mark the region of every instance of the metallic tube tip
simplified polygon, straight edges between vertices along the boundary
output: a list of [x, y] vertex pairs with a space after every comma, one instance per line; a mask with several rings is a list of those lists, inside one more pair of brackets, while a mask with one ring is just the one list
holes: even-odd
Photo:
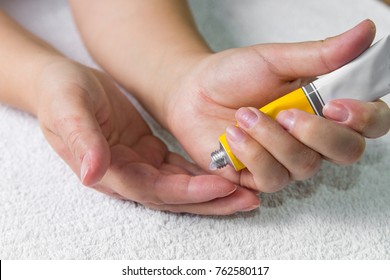
[[209, 170], [216, 170], [222, 168], [223, 168], [228, 165], [229, 161], [228, 156], [222, 146], [220, 149], [220, 150], [215, 151], [212, 153], [211, 154], [211, 161], [209, 165]]
[[212, 171], [219, 169], [218, 168], [218, 166], [215, 162], [211, 161], [209, 165], [209, 170]]

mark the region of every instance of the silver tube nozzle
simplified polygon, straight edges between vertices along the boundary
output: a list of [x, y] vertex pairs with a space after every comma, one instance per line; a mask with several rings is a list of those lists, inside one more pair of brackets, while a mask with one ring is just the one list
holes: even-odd
[[221, 145], [219, 150], [217, 150], [211, 153], [211, 161], [209, 165], [209, 170], [215, 170], [223, 168], [229, 164], [229, 158], [223, 147]]

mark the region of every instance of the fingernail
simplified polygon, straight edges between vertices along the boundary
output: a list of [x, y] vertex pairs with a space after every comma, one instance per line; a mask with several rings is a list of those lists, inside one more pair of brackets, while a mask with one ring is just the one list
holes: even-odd
[[249, 129], [253, 127], [257, 122], [258, 120], [258, 116], [251, 110], [247, 108], [240, 108], [236, 113], [236, 118], [238, 122], [239, 125], [245, 128]]
[[376, 27], [375, 23], [371, 20], [369, 19], [367, 19], [363, 21], [368, 22], [371, 24], [371, 30], [372, 34], [374, 34], [375, 36], [376, 31]]
[[238, 188], [238, 187], [236, 184], [235, 187], [233, 190], [226, 194], [226, 196], [228, 196], [234, 193], [234, 191], [235, 193]]
[[230, 126], [226, 128], [226, 133], [227, 139], [236, 143], [239, 143], [245, 140], [246, 138], [246, 134], [239, 128], [235, 126]]
[[256, 209], [260, 206], [258, 205], [253, 205], [249, 207], [244, 209], [240, 210], [240, 212], [248, 212]]
[[347, 121], [349, 117], [349, 112], [346, 107], [338, 103], [334, 102], [329, 102], [324, 106], [323, 111], [324, 115], [328, 118], [330, 118], [336, 121], [343, 122]]
[[295, 114], [290, 111], [282, 111], [277, 115], [276, 120], [279, 124], [287, 130], [291, 130], [295, 124]]
[[82, 161], [80, 175], [81, 180], [83, 183], [90, 169], [91, 165], [91, 157], [89, 153], [87, 153], [84, 157]]

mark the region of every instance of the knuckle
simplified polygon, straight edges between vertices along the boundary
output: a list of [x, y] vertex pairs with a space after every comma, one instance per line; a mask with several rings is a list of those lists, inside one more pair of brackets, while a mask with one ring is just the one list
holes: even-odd
[[95, 137], [96, 133], [102, 133], [96, 128], [86, 127], [81, 117], [76, 115], [77, 116], [70, 116], [62, 118], [55, 120], [55, 126], [57, 131], [61, 131], [60, 135], [62, 135], [62, 140], [69, 150], [78, 160], [82, 160], [85, 151], [89, 148], [88, 145], [95, 145]]
[[273, 193], [279, 191], [285, 187], [290, 181], [290, 177], [289, 173], [283, 166], [279, 166], [276, 171], [275, 169], [270, 176], [265, 176], [257, 177], [254, 179], [257, 190], [268, 193]]
[[364, 135], [368, 137], [377, 137], [386, 134], [390, 126], [390, 111], [388, 106], [385, 102], [381, 101], [375, 102], [370, 102], [364, 110], [362, 109], [355, 114], [352, 121], [352, 125], [356, 130], [360, 132]]
[[375, 120], [374, 113], [371, 113], [367, 111], [363, 111], [365, 112], [361, 112], [361, 115], [360, 113], [358, 122], [357, 126], [359, 132], [360, 130], [363, 134], [371, 129], [371, 127], [375, 126]]
[[[270, 193], [276, 192], [280, 190], [289, 183], [290, 179], [290, 175], [288, 170], [280, 163], [276, 164], [271, 162], [268, 157], [268, 153], [263, 149], [259, 149], [258, 151], [251, 154], [246, 164], [253, 176], [242, 176], [241, 179], [245, 179], [245, 182], [241, 180], [241, 185], [246, 186], [259, 191]], [[266, 170], [260, 167], [263, 166], [270, 172], [264, 171]], [[270, 164], [273, 166], [270, 168]]]
[[390, 129], [390, 109], [388, 105], [386, 104], [385, 103], [384, 114], [383, 112], [384, 117], [383, 118], [384, 123], [384, 127], [385, 135]]
[[268, 155], [268, 152], [262, 147], [260, 146], [256, 148], [252, 147], [249, 149], [247, 150], [251, 152], [247, 155], [247, 157], [246, 162], [248, 163], [247, 166], [256, 166], [260, 163], [265, 161]]
[[365, 139], [362, 137], [358, 137], [355, 141], [351, 141], [344, 153], [345, 157], [342, 161], [343, 164], [352, 164], [356, 162], [360, 159], [364, 152], [365, 148]]
[[367, 137], [373, 138], [383, 136], [389, 131], [390, 127], [390, 111], [389, 107], [386, 103], [382, 101], [377, 101], [379, 102], [374, 102], [370, 103], [372, 106], [372, 111], [369, 115], [365, 125], [363, 129], [363, 134]]
[[322, 162], [322, 158], [320, 154], [311, 150], [308, 151], [306, 151], [299, 154], [299, 158], [298, 158], [294, 161], [298, 164], [295, 164], [296, 168], [292, 174], [294, 180], [302, 180], [307, 179], [314, 175], [318, 170], [320, 167]]
[[77, 153], [78, 144], [84, 132], [80, 125], [81, 121], [82, 121], [80, 117], [76, 116], [69, 116], [67, 117], [54, 117], [49, 128], [49, 129], [53, 134], [57, 135], [59, 139], [62, 143], [61, 148], [58, 152], [62, 155], [68, 154], [69, 153], [75, 156], [77, 155], [81, 161], [83, 155]]
[[313, 138], [313, 135], [321, 135], [320, 131], [318, 131], [321, 127], [318, 122], [316, 118], [310, 117], [312, 118], [309, 118], [303, 119], [296, 123], [300, 124], [299, 131], [300, 134], [302, 135], [303, 139], [309, 139]]
[[83, 155], [79, 152], [79, 144], [81, 141], [80, 139], [82, 138], [83, 132], [78, 129], [71, 131], [68, 135], [66, 142], [72, 154], [78, 157], [79, 160], [82, 160]]
[[322, 136], [323, 131], [328, 129], [327, 128], [326, 123], [323, 123], [323, 120], [316, 116], [301, 111], [297, 111], [295, 124], [292, 133], [297, 139], [304, 142], [308, 141], [314, 137], [320, 137], [321, 134]]
[[328, 55], [330, 44], [328, 44], [330, 39], [331, 38], [327, 38], [324, 40], [319, 40], [318, 43], [320, 44], [320, 48], [318, 48], [318, 56], [320, 61], [327, 72], [330, 72], [337, 68], [337, 66], [333, 65], [330, 60]]

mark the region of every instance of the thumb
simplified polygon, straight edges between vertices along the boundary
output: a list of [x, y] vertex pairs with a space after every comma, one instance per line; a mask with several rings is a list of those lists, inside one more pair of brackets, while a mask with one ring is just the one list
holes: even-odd
[[106, 139], [102, 133], [101, 129], [92, 110], [85, 106], [77, 106], [77, 109], [71, 106], [71, 111], [65, 109], [54, 121], [54, 125], [55, 129], [52, 130], [57, 137], [51, 137], [51, 142], [48, 136], [49, 142], [55, 147], [57, 151], [79, 177], [83, 184], [88, 186], [97, 183], [105, 174], [110, 164], [111, 158], [110, 148]]
[[79, 131], [74, 141], [70, 140], [69, 147], [73, 154], [76, 160], [80, 160], [80, 171], [79, 175], [83, 184], [88, 186], [99, 182], [106, 172], [109, 166], [111, 158], [109, 146], [106, 140], [100, 130], [86, 125], [86, 127], [81, 131]]
[[337, 36], [320, 41], [286, 44], [276, 44], [265, 46], [261, 46], [261, 51], [269, 60], [270, 64], [275, 66], [280, 77], [289, 80], [293, 80], [299, 78], [319, 76], [333, 71], [354, 59], [367, 49], [371, 44], [375, 36], [375, 24], [370, 20], [365, 20], [353, 28]]

